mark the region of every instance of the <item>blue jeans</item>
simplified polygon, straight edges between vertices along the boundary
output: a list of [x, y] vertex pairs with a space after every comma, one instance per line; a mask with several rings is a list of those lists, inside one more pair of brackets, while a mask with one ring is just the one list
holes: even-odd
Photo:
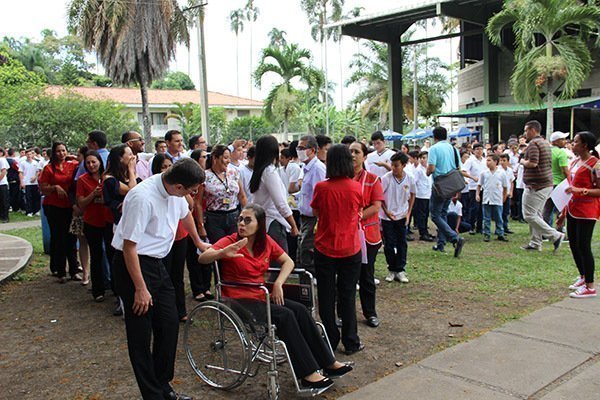
[[485, 235], [490, 235], [491, 218], [493, 219], [496, 226], [495, 235], [502, 236], [504, 235], [503, 221], [502, 216], [502, 212], [503, 206], [498, 205], [483, 204], [483, 228], [482, 233]]
[[406, 218], [394, 221], [381, 220], [382, 224], [384, 248], [384, 252], [389, 272], [400, 272], [405, 271], [407, 255], [407, 239]]
[[432, 221], [436, 225], [438, 232], [438, 238], [437, 245], [443, 247], [447, 241], [454, 243], [459, 239], [459, 235], [447, 224], [447, 212], [451, 199], [449, 198], [444, 199], [438, 196], [434, 193], [432, 193], [430, 203], [430, 212]]
[[503, 226], [504, 232], [508, 231], [508, 225], [509, 217], [511, 210], [511, 200], [508, 196], [507, 198], [503, 205], [502, 212]]

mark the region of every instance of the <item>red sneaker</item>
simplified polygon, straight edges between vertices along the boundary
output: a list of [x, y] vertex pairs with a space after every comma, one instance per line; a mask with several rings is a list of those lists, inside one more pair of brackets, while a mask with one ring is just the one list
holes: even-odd
[[582, 286], [574, 292], [573, 292], [568, 295], [572, 298], [583, 298], [596, 297], [596, 290], [594, 289], [588, 288], [586, 285]]
[[573, 284], [569, 286], [569, 289], [574, 290], [576, 290], [583, 286], [585, 286], [585, 279], [580, 277], [573, 283]]

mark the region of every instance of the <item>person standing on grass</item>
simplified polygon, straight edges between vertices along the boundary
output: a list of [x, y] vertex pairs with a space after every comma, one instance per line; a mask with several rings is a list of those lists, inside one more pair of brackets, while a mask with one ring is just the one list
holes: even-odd
[[19, 171], [21, 187], [25, 192], [25, 203], [26, 215], [32, 218], [34, 214], [38, 215], [40, 208], [40, 196], [38, 182], [39, 172], [40, 174], [38, 163], [34, 158], [35, 153], [32, 148], [26, 151], [26, 159], [19, 163]]
[[[481, 173], [477, 187], [476, 200], [482, 204], [483, 208], [483, 233], [485, 242], [490, 242], [490, 231], [491, 219], [495, 220], [496, 228], [495, 233], [499, 241], [508, 241], [504, 233], [503, 223], [502, 219], [503, 205], [508, 196], [508, 183], [505, 172], [498, 166], [500, 158], [497, 154], [491, 154], [486, 157], [487, 170]], [[481, 190], [483, 187], [483, 196], [481, 196]]]
[[[469, 234], [481, 233], [482, 229], [482, 205], [475, 200], [477, 187], [478, 185], [476, 180], [468, 179], [469, 199], [463, 203], [470, 208], [464, 211], [468, 218], [468, 222], [472, 228]], [[480, 142], [473, 145], [473, 153], [464, 164], [463, 169], [465, 171], [472, 176], [479, 177], [486, 168], [486, 160], [483, 156], [483, 146]]]
[[552, 158], [551, 148], [541, 135], [541, 124], [535, 120], [525, 123], [525, 133], [529, 143], [520, 163], [524, 168], [523, 181], [525, 185], [522, 202], [523, 217], [529, 225], [531, 238], [528, 244], [520, 247], [527, 251], [541, 251], [543, 236], [552, 240], [555, 254], [560, 247], [565, 235], [549, 226], [542, 217], [542, 210], [553, 189], [553, 182], [551, 162]]
[[428, 152], [420, 152], [418, 155], [418, 165], [415, 169], [414, 175], [416, 188], [416, 194], [414, 208], [414, 219], [419, 232], [419, 240], [429, 242], [433, 242], [435, 239], [430, 235], [428, 230], [429, 208], [429, 202], [431, 197], [432, 185], [432, 180], [431, 176], [427, 176], [426, 172], [428, 159]]
[[504, 153], [505, 154], [500, 155], [500, 167], [504, 172], [507, 180], [508, 194], [504, 202], [502, 209], [503, 228], [505, 234], [510, 234], [515, 233], [509, 229], [509, 218], [511, 210], [511, 204], [513, 196], [514, 187], [515, 175], [510, 163], [510, 158], [508, 154]]
[[[551, 165], [552, 173], [553, 187], [555, 187], [561, 183], [568, 175], [569, 159], [564, 147], [565, 147], [569, 133], [565, 133], [558, 131], [551, 134], [550, 138], [552, 157]], [[542, 213], [543, 219], [548, 225], [552, 226], [554, 221], [554, 216], [557, 212], [554, 202], [549, 198], [546, 202]]]
[[389, 272], [385, 279], [388, 283], [396, 280], [403, 283], [410, 282], [405, 272], [407, 257], [407, 231], [406, 227], [410, 217], [415, 199], [416, 188], [414, 178], [404, 171], [408, 161], [408, 156], [400, 151], [391, 156], [392, 170], [381, 178], [384, 197], [384, 201], [380, 213], [383, 232], [384, 252]]
[[573, 151], [579, 157], [573, 161], [568, 172], [567, 178], [570, 185], [566, 191], [572, 194], [572, 198], [558, 220], [557, 225], [562, 226], [567, 219], [567, 231], [574, 260], [580, 275], [570, 289], [575, 290], [569, 297], [576, 298], [596, 297], [596, 291], [594, 283], [595, 261], [592, 251], [591, 244], [595, 223], [600, 217], [600, 163], [599, 156], [594, 147], [598, 141], [592, 132], [580, 132], [574, 137]]
[[115, 289], [123, 301], [129, 356], [143, 400], [174, 399], [186, 400], [190, 397], [176, 393], [169, 383], [173, 378], [179, 326], [179, 321], [173, 284], [162, 260], [169, 252], [174, 241], [179, 220], [192, 237], [196, 247], [203, 251], [210, 247], [201, 241], [191, 214], [185, 196], [195, 194], [204, 180], [204, 174], [197, 162], [185, 157], [163, 173], [152, 176], [133, 188], [127, 195], [123, 203], [121, 220], [117, 226], [112, 244], [116, 250], [113, 262]]
[[9, 187], [7, 177], [7, 172], [10, 167], [6, 159], [6, 153], [4, 148], [0, 147], [0, 222], [5, 223], [9, 223], [9, 210], [10, 204], [9, 191]]
[[[461, 163], [456, 150], [447, 140], [447, 130], [442, 127], [433, 128], [434, 144], [430, 149], [428, 155], [428, 160], [427, 175], [433, 175], [434, 184], [437, 178], [450, 172], [454, 169], [461, 168]], [[444, 248], [446, 241], [450, 241], [455, 246], [454, 257], [459, 257], [462, 251], [464, 244], [464, 239], [457, 234], [448, 224], [446, 219], [448, 206], [452, 197], [446, 198], [441, 197], [433, 190], [430, 201], [430, 208], [431, 218], [438, 229], [438, 238], [437, 245], [433, 247], [434, 251], [444, 252]], [[471, 177], [469, 173], [462, 172], [464, 176]], [[457, 166], [455, 159], [459, 161]]]

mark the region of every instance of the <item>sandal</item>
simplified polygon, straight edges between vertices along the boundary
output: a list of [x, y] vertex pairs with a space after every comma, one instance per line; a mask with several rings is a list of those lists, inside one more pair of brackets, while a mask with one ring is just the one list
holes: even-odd
[[215, 298], [213, 294], [209, 291], [211, 290], [208, 290], [204, 292], [204, 294], [205, 298], [209, 300], [213, 300]]
[[206, 295], [205, 297], [204, 293], [200, 293], [194, 297], [194, 301], [195, 300], [199, 302], [203, 302], [207, 300]]

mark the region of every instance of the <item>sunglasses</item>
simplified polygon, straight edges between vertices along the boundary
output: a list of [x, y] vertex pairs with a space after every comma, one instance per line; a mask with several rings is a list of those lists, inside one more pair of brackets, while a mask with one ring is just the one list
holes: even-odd
[[244, 225], [248, 225], [252, 223], [253, 221], [252, 217], [246, 217], [240, 216], [238, 219], [238, 223], [244, 223]]
[[135, 139], [131, 139], [127, 142], [132, 142], [143, 141], [143, 139], [141, 138], [133, 138]]

